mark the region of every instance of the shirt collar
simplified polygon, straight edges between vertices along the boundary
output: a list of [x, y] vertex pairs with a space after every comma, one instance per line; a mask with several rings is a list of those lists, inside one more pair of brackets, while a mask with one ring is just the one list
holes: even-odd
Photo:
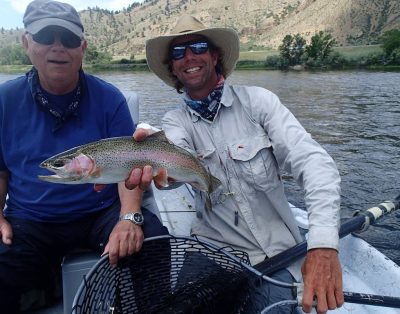
[[[225, 80], [223, 89], [220, 104], [224, 107], [231, 107], [233, 103], [233, 97], [231, 89], [230, 90], [229, 85], [226, 80]], [[200, 120], [201, 119], [211, 124], [212, 122], [202, 118], [199, 113], [198, 113], [184, 103], [181, 105], [190, 113], [192, 118], [192, 122], [196, 122]], [[188, 95], [186, 91], [184, 91], [183, 96], [184, 99], [191, 99], [189, 95]], [[220, 110], [221, 112], [221, 107]]]

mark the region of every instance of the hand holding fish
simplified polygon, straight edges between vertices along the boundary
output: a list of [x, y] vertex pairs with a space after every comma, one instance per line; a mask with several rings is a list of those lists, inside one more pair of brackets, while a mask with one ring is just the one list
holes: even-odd
[[[143, 190], [147, 190], [151, 183], [153, 179], [153, 171], [152, 166], [148, 165], [142, 168], [144, 169], [137, 168], [133, 169], [130, 173], [128, 178], [126, 179], [125, 183], [125, 187], [131, 190], [139, 186]], [[137, 128], [132, 137], [138, 142], [143, 141], [150, 135], [155, 133], [155, 131], [151, 129]], [[159, 171], [160, 180], [165, 181], [167, 180], [167, 174], [165, 169], [161, 168]], [[158, 183], [155, 182], [156, 186], [159, 187]]]
[[[142, 191], [147, 190], [150, 185], [153, 178], [153, 171], [152, 166], [148, 165], [142, 168], [144, 169], [139, 168], [135, 168], [131, 170], [128, 177], [125, 181], [125, 185], [127, 189], [132, 190], [139, 186]], [[155, 132], [151, 129], [137, 128], [133, 135], [134, 139], [139, 142], [144, 141], [147, 137]], [[100, 191], [104, 188], [105, 184], [94, 184], [94, 191]], [[167, 175], [165, 169], [160, 169], [160, 173], [162, 173], [162, 180], [167, 180]], [[157, 187], [161, 187], [157, 183], [156, 184]]]

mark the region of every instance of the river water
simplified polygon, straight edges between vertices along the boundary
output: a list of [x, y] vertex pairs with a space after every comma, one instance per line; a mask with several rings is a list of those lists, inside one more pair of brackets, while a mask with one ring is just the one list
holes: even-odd
[[[392, 199], [400, 193], [400, 72], [365, 71], [290, 72], [272, 71], [237, 71], [227, 80], [236, 84], [255, 85], [267, 88], [277, 94], [281, 100], [295, 115], [307, 130], [330, 154], [336, 162], [342, 178], [342, 220], [349, 218], [354, 211], [367, 209], [383, 201]], [[171, 88], [166, 85], [153, 74], [148, 72], [105, 72], [96, 74], [123, 90], [132, 90], [138, 93], [141, 101], [140, 120], [160, 127], [160, 119], [167, 110], [175, 107], [180, 101], [179, 95]], [[400, 213], [393, 213], [363, 233], [362, 237], [400, 265]], [[289, 176], [285, 183], [289, 200], [300, 207], [304, 207], [303, 194], [294, 181]], [[0, 83], [18, 75], [0, 74]]]

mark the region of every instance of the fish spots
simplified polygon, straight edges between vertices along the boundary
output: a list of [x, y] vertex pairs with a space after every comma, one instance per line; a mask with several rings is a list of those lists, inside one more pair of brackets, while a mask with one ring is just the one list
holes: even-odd
[[[155, 136], [150, 136], [143, 141], [137, 142], [131, 137], [120, 137], [104, 139], [76, 147], [52, 157], [41, 163], [43, 167], [58, 174], [56, 175], [38, 177], [42, 180], [55, 183], [74, 184], [88, 183], [103, 184], [122, 182], [127, 178], [133, 169], [142, 169], [147, 165], [153, 168], [155, 180], [159, 185], [166, 186], [170, 183], [162, 180], [163, 176], [157, 176], [163, 168], [167, 173], [168, 179], [177, 182], [186, 182], [206, 193], [211, 193], [217, 185], [222, 184], [219, 180], [213, 177], [195, 156], [183, 149], [168, 142], [162, 133]], [[67, 159], [67, 166], [60, 168], [54, 166]]]

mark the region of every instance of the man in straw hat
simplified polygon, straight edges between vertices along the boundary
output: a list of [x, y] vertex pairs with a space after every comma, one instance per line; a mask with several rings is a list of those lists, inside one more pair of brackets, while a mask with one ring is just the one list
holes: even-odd
[[[302, 240], [300, 233], [285, 196], [281, 175], [281, 169], [291, 174], [305, 190], [305, 198], [309, 216], [308, 252], [301, 269], [305, 285], [302, 303], [304, 311], [310, 312], [314, 297], [318, 300], [317, 308], [319, 313], [341, 306], [343, 302], [341, 266], [338, 258], [340, 190], [340, 178], [334, 162], [324, 149], [310, 136], [286, 107], [282, 105], [277, 96], [263, 88], [231, 85], [225, 80], [232, 72], [239, 57], [239, 39], [235, 31], [228, 28], [207, 28], [193, 16], [182, 16], [169, 34], [148, 40], [146, 44], [147, 61], [151, 70], [168, 85], [183, 93], [183, 105], [178, 109], [167, 112], [162, 121], [162, 126], [169, 140], [198, 156], [207, 169], [222, 182], [222, 186], [211, 195], [212, 211], [206, 210], [201, 192], [196, 191], [195, 200], [197, 215], [191, 230], [193, 235], [222, 247], [228, 246], [247, 252], [253, 265], [286, 250]], [[282, 300], [295, 298], [291, 290], [265, 284], [264, 295], [270, 304]], [[301, 278], [300, 265], [293, 265], [276, 273], [271, 277], [286, 282]], [[293, 311], [286, 308], [285, 313]]]

